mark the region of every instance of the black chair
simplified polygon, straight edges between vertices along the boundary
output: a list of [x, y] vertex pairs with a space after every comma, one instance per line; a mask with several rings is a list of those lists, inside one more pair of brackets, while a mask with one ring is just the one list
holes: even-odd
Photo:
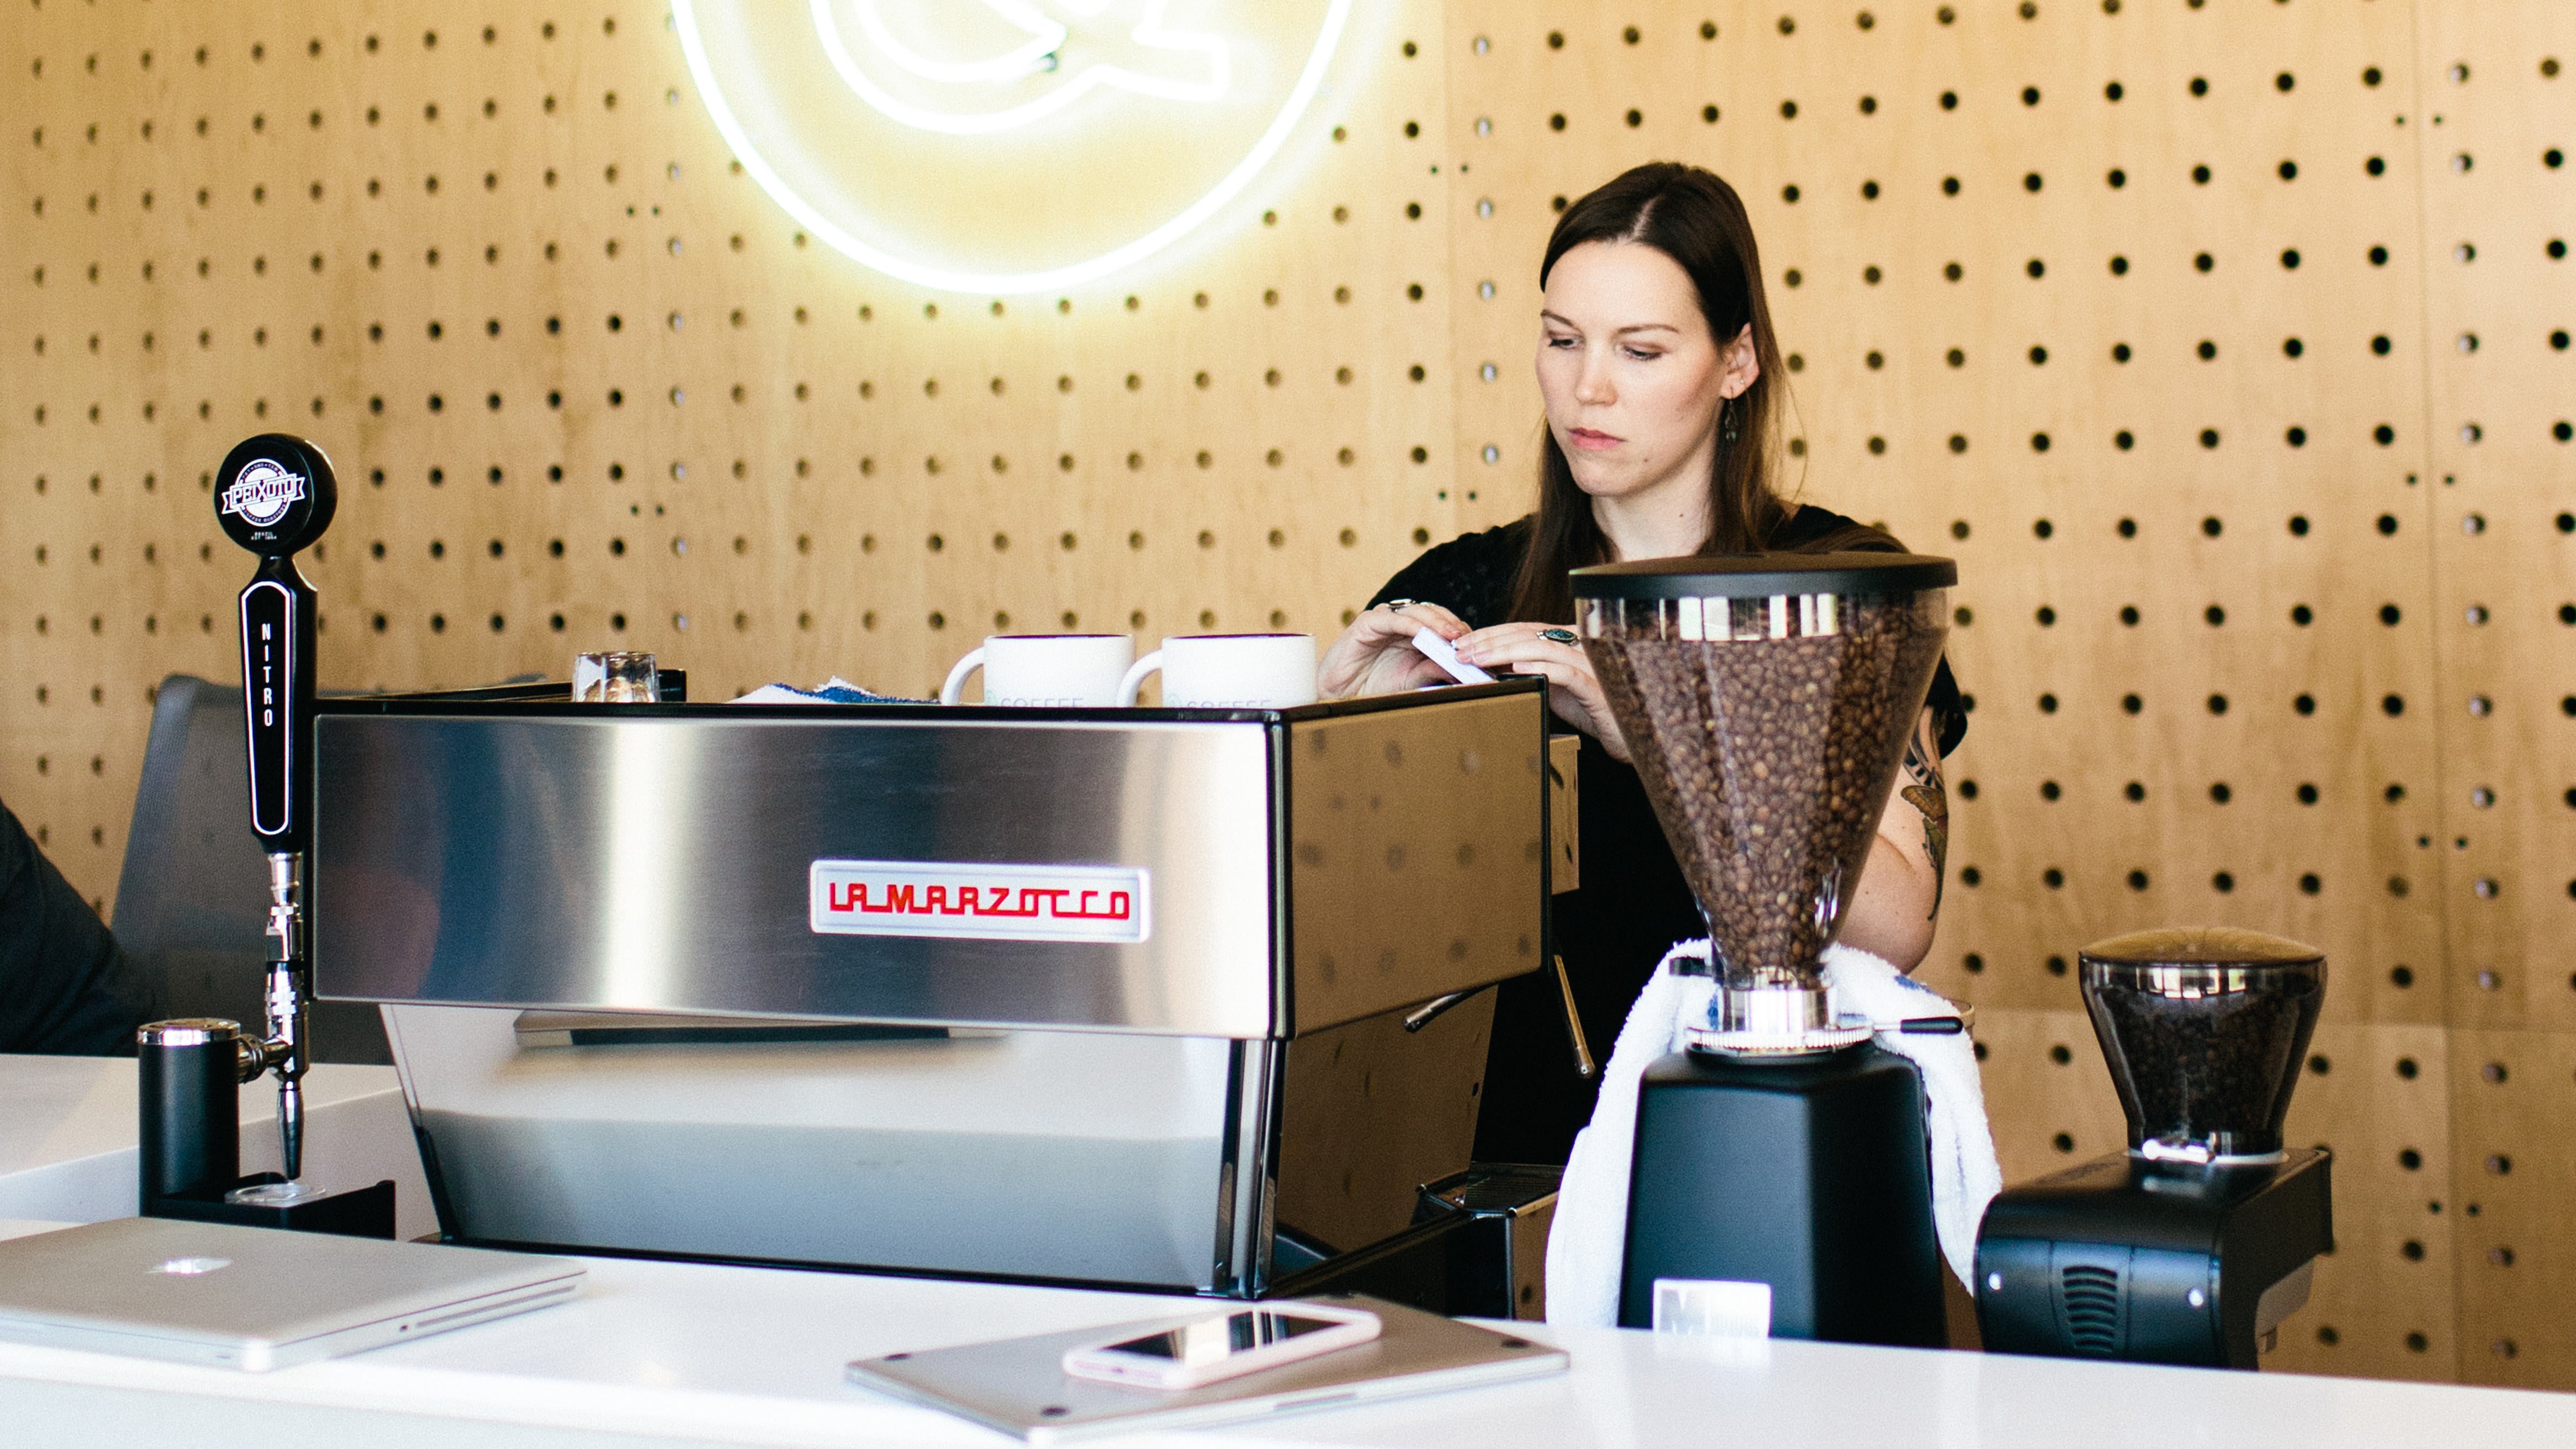
[[[158, 988], [166, 1015], [228, 1017], [257, 1032], [264, 1022], [266, 863], [249, 825], [243, 691], [185, 675], [171, 675], [159, 686], [111, 927], [136, 968]], [[358, 1003], [315, 1001], [310, 1008], [312, 1061], [386, 1064], [392, 1061], [377, 1008]]]

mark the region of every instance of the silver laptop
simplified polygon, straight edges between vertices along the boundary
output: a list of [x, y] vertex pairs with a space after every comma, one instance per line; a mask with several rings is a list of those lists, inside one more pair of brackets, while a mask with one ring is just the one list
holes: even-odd
[[494, 1251], [143, 1217], [110, 1221], [0, 1241], [0, 1340], [263, 1371], [457, 1329], [561, 1302], [573, 1296], [586, 1269], [569, 1260]]

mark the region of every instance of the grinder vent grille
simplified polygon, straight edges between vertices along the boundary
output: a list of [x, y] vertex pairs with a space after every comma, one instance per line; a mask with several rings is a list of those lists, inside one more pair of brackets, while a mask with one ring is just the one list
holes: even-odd
[[2061, 1269], [2061, 1305], [2070, 1339], [2077, 1354], [2110, 1357], [2117, 1348], [2121, 1301], [2119, 1274], [2112, 1269], [2090, 1265], [2071, 1265]]

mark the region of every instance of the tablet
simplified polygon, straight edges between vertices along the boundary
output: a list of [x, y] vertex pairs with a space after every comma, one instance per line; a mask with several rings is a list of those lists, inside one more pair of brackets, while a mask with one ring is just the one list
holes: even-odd
[[1195, 1388], [1171, 1391], [1122, 1386], [1076, 1378], [1063, 1371], [1065, 1352], [1198, 1321], [1233, 1304], [1205, 1301], [1151, 1320], [860, 1360], [848, 1365], [848, 1377], [857, 1384], [955, 1414], [1045, 1446], [1100, 1435], [1207, 1426], [1559, 1374], [1570, 1362], [1564, 1352], [1527, 1339], [1376, 1299], [1353, 1295], [1320, 1295], [1313, 1303], [1369, 1310], [1381, 1320], [1378, 1338], [1329, 1354]]

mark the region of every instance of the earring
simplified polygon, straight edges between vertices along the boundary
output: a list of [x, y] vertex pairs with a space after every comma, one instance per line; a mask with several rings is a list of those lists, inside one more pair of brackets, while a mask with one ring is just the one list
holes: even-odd
[[1738, 435], [1736, 412], [1733, 406], [1734, 399], [1723, 399], [1721, 406], [1721, 438], [1724, 443], [1730, 445], [1737, 441]]

